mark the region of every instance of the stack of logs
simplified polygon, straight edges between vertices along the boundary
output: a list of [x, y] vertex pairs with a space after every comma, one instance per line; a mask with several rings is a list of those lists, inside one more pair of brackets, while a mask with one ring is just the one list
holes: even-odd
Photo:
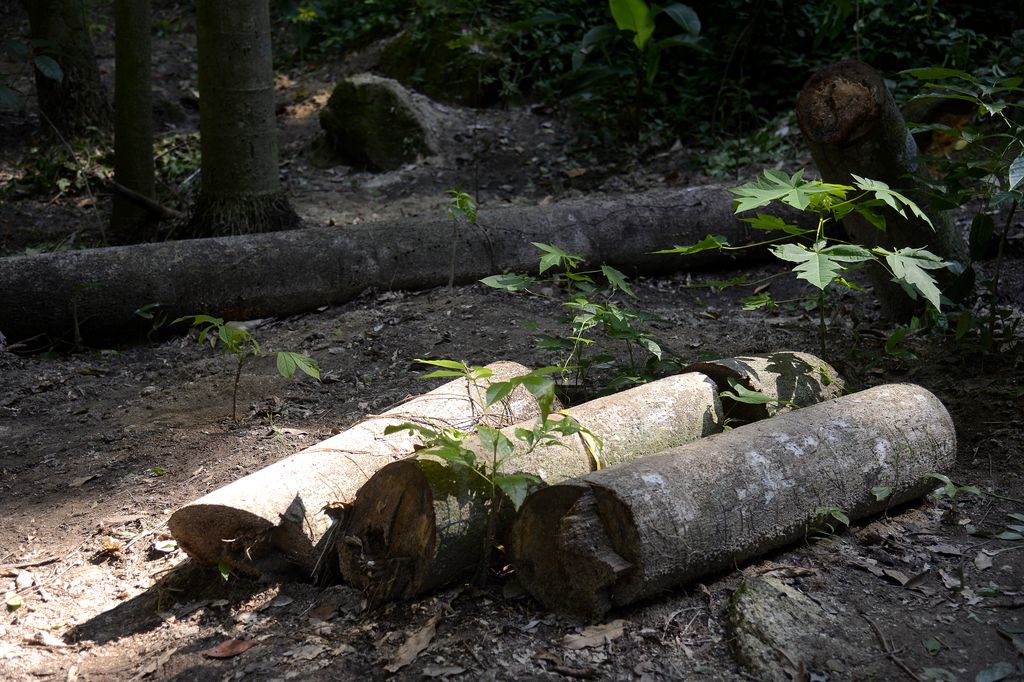
[[[926, 474], [951, 466], [956, 451], [953, 424], [941, 402], [926, 390], [910, 384], [886, 385], [844, 396], [842, 379], [827, 363], [803, 352], [783, 352], [699, 363], [682, 373], [562, 411], [603, 440], [599, 453], [576, 434], [508, 461], [509, 473], [529, 473], [539, 481], [516, 515], [506, 499], [497, 518], [488, 518], [493, 500], [484, 479], [467, 468], [413, 455], [416, 443], [409, 432], [383, 434], [386, 426], [410, 421], [440, 427], [484, 423], [513, 432], [516, 424], [538, 418], [533, 398], [519, 389], [495, 410], [483, 408], [483, 388], [461, 378], [210, 494], [174, 513], [168, 525], [181, 547], [200, 562], [225, 562], [250, 575], [278, 575], [287, 569], [328, 582], [339, 577], [363, 589], [371, 604], [407, 598], [466, 577], [486, 559], [494, 537], [503, 545], [522, 585], [549, 609], [596, 619], [608, 611], [800, 539], [828, 507], [841, 508], [854, 520], [922, 496], [930, 488]], [[494, 379], [499, 380], [529, 371], [513, 363], [494, 363]], [[765, 403], [733, 400], [741, 388], [764, 395]]]

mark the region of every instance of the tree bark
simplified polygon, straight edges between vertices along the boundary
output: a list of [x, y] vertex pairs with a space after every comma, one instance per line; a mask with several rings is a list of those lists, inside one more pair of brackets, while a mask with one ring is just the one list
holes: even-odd
[[[151, 23], [150, 0], [115, 0], [115, 148], [114, 177], [118, 184], [144, 197], [154, 198], [153, 125], [151, 86]], [[114, 193], [111, 221], [111, 238], [118, 243], [146, 242], [152, 236], [146, 228], [151, 223], [152, 212], [123, 193]]]
[[844, 382], [835, 369], [825, 361], [807, 352], [782, 351], [765, 355], [746, 356], [693, 363], [684, 370], [702, 372], [715, 381], [721, 391], [735, 394], [728, 380], [735, 381], [749, 390], [762, 393], [771, 402], [763, 403], [746, 403], [722, 395], [724, 418], [734, 427], [841, 396], [844, 389]]
[[[800, 539], [822, 519], [825, 507], [840, 507], [854, 520], [922, 496], [935, 485], [925, 475], [953, 465], [957, 442], [949, 413], [934, 395], [915, 385], [901, 384], [877, 387], [715, 435], [653, 456], [540, 490], [527, 498], [512, 532], [512, 558], [521, 584], [548, 609], [596, 619], [613, 607], [624, 606]], [[890, 493], [877, 499], [883, 485]]]
[[270, 13], [268, 0], [200, 0], [196, 3], [199, 90], [200, 96], [200, 135], [202, 177], [200, 195], [187, 228], [190, 236], [231, 235], [294, 228], [299, 222], [280, 187], [278, 161], [278, 136], [275, 117]]
[[[499, 428], [537, 416], [537, 402], [523, 389], [513, 393], [508, 400], [485, 411], [483, 397], [485, 385], [471, 385], [464, 379], [457, 379], [376, 416], [371, 416], [346, 431], [214, 491], [176, 511], [168, 521], [169, 529], [181, 548], [203, 564], [224, 561], [250, 576], [284, 574], [290, 566], [309, 576], [315, 562], [314, 547], [330, 527], [329, 505], [348, 505], [359, 487], [384, 465], [411, 454], [419, 441], [405, 432], [384, 436], [385, 427], [411, 421], [443, 427], [463, 427], [480, 421]], [[495, 382], [530, 371], [512, 361], [490, 364]]]
[[[868, 248], [879, 246], [889, 249], [905, 247], [926, 248], [945, 259], [964, 265], [968, 263], [966, 245], [949, 215], [930, 206], [923, 194], [915, 192], [907, 178], [916, 172], [917, 146], [883, 78], [869, 66], [855, 59], [828, 65], [812, 75], [800, 92], [796, 108], [799, 125], [824, 181], [850, 185], [853, 174], [884, 182], [915, 200], [933, 221], [934, 228], [915, 216], [905, 219], [887, 210], [885, 231], [881, 231], [856, 213], [845, 218], [843, 224], [852, 240]], [[882, 267], [876, 264], [869, 268], [869, 276], [886, 317], [904, 322], [919, 308]], [[948, 285], [954, 280], [951, 273], [940, 278], [940, 284]]]
[[[296, 313], [350, 300], [369, 287], [384, 289], [423, 289], [448, 283], [453, 249], [450, 220], [405, 219], [337, 228], [324, 227], [275, 233], [0, 258], [0, 290], [18, 294], [0, 297], [0, 330], [12, 343], [41, 333], [59, 337], [79, 332], [84, 340], [106, 342], [121, 337], [145, 335], [151, 324], [133, 314], [142, 306], [158, 302], [169, 319], [202, 312], [234, 320]], [[480, 210], [477, 227], [461, 229], [455, 244], [456, 282], [465, 283], [505, 271], [534, 271], [539, 259], [531, 241], [554, 243], [595, 263], [606, 263], [630, 273], [729, 266], [736, 258], [710, 251], [683, 258], [650, 253], [658, 249], [695, 242], [712, 232], [725, 235], [733, 245], [751, 242], [751, 228], [731, 213], [732, 196], [724, 186], [707, 186], [618, 197], [568, 201], [547, 206]], [[781, 209], [786, 220], [809, 219]], [[742, 258], [760, 258], [760, 252], [744, 252]]]
[[[467, 576], [487, 560], [494, 543], [502, 544], [513, 519], [513, 503], [503, 494], [493, 501], [487, 481], [464, 466], [452, 466], [427, 458], [406, 459], [384, 467], [359, 490], [342, 537], [336, 544], [342, 575], [348, 583], [363, 589], [372, 605], [411, 597]], [[559, 438], [560, 446], [540, 447], [529, 453], [522, 444], [500, 473], [534, 475], [540, 479], [533, 487], [548, 485], [651, 454], [721, 430], [721, 406], [716, 385], [703, 374], [693, 373], [673, 376], [570, 408], [563, 412], [604, 440], [600, 452], [592, 452], [579, 435]], [[489, 461], [491, 455], [476, 445], [477, 460]], [[504, 434], [515, 442], [514, 427], [508, 427]]]
[[60, 81], [44, 76], [37, 68], [34, 73], [40, 110], [46, 119], [67, 139], [84, 136], [97, 129], [101, 131], [109, 128], [111, 112], [105, 89], [102, 84], [86, 22], [84, 3], [80, 0], [21, 0], [28, 14], [32, 40], [43, 41], [48, 47], [38, 51], [55, 58], [64, 74]]

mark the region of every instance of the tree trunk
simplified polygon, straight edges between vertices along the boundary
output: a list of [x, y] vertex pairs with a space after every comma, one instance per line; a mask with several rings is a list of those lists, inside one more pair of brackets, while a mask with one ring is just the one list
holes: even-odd
[[[464, 466], [452, 466], [428, 458], [406, 459], [384, 467], [359, 490], [346, 527], [335, 545], [344, 580], [364, 590], [372, 605], [411, 597], [469, 575], [485, 561], [496, 542], [501, 544], [513, 519], [514, 506], [504, 495], [493, 501], [487, 481]], [[529, 474], [539, 478], [537, 486], [548, 485], [643, 456], [706, 436], [721, 429], [721, 407], [714, 382], [699, 373], [673, 376], [570, 408], [564, 412], [602, 439], [605, 447], [594, 453], [577, 434], [560, 438], [558, 446], [540, 447], [527, 454], [519, 441], [520, 455], [510, 458], [502, 474]], [[491, 455], [472, 442], [478, 461], [489, 461]], [[514, 427], [508, 427], [504, 434], [515, 443]], [[498, 511], [490, 515], [496, 501]]]
[[[114, 177], [118, 184], [145, 197], [154, 198], [153, 125], [151, 86], [151, 25], [150, 0], [115, 0], [115, 150]], [[152, 212], [123, 193], [114, 193], [111, 221], [111, 238], [118, 243], [146, 242], [151, 235], [146, 228], [152, 221]]]
[[730, 380], [749, 390], [761, 393], [768, 402], [746, 402], [722, 395], [724, 418], [734, 427], [841, 396], [844, 389], [844, 382], [834, 368], [823, 360], [807, 353], [787, 351], [769, 354], [748, 356], [693, 363], [684, 370], [702, 372], [715, 381], [721, 391], [739, 395], [730, 384]]
[[[733, 245], [751, 242], [751, 228], [731, 213], [732, 196], [725, 187], [707, 186], [618, 197], [569, 201], [547, 206], [480, 210], [476, 227], [462, 229], [453, 246], [449, 219], [408, 219], [336, 228], [319, 228], [239, 237], [181, 241], [0, 259], [0, 291], [18, 291], [18, 296], [0, 296], [0, 329], [12, 343], [40, 333], [58, 336], [78, 332], [85, 341], [104, 341], [149, 332], [150, 322], [133, 315], [142, 306], [158, 302], [169, 319], [204, 312], [234, 320], [296, 313], [350, 300], [369, 287], [384, 289], [423, 289], [448, 283], [454, 245], [456, 282], [464, 283], [505, 271], [535, 271], [539, 257], [531, 242], [554, 243], [591, 261], [615, 266], [629, 273], [728, 266], [735, 257], [709, 251], [684, 258], [651, 253], [660, 248], [697, 242], [710, 232], [725, 235]], [[806, 224], [810, 216], [794, 216], [794, 211], [778, 210], [780, 216]], [[744, 259], [761, 255], [744, 251]]]
[[[824, 181], [850, 185], [853, 174], [884, 182], [915, 200], [934, 222], [934, 229], [924, 221], [910, 215], [907, 220], [887, 210], [885, 232], [880, 230], [855, 213], [844, 219], [843, 224], [852, 240], [868, 248], [879, 246], [889, 249], [905, 247], [926, 248], [945, 259], [963, 265], [968, 263], [966, 246], [949, 214], [931, 209], [923, 194], [914, 192], [906, 177], [916, 172], [917, 146], [881, 76], [865, 63], [852, 60], [831, 64], [814, 73], [800, 92], [796, 109], [799, 125]], [[875, 264], [868, 270], [873, 286], [887, 318], [904, 321], [919, 308], [881, 266]], [[952, 272], [939, 278], [945, 289], [953, 280]]]
[[827, 507], [841, 508], [854, 520], [925, 495], [935, 484], [925, 476], [953, 465], [957, 442], [949, 413], [934, 395], [915, 385], [901, 384], [877, 387], [728, 431], [663, 453], [540, 490], [527, 498], [512, 532], [512, 558], [521, 584], [549, 609], [597, 619], [608, 611], [715, 572], [732, 568], [744, 560], [798, 540], [827, 516]]
[[29, 16], [31, 38], [35, 41], [41, 41], [48, 46], [35, 51], [53, 57], [61, 68], [64, 77], [59, 81], [46, 76], [39, 70], [35, 69], [35, 81], [40, 110], [44, 116], [64, 137], [69, 139], [83, 136], [96, 129], [106, 130], [110, 123], [110, 106], [100, 76], [86, 21], [84, 3], [80, 0], [21, 0]]
[[[508, 400], [485, 411], [482, 398], [485, 386], [470, 385], [465, 379], [457, 379], [378, 415], [371, 416], [346, 431], [214, 491], [174, 512], [167, 524], [180, 547], [199, 562], [214, 563], [225, 561], [249, 576], [284, 574], [289, 566], [301, 570], [308, 579], [315, 563], [314, 547], [329, 528], [328, 504], [349, 505], [359, 487], [384, 465], [411, 454], [419, 441], [405, 432], [384, 436], [385, 427], [413, 420], [442, 427], [464, 427], [480, 421], [499, 428], [537, 416], [537, 402], [523, 389], [516, 391]], [[517, 363], [501, 362], [490, 365], [495, 382], [530, 371]]]
[[197, 5], [197, 35], [200, 106], [200, 133], [202, 178], [200, 195], [187, 228], [191, 236], [227, 235], [271, 231], [296, 227], [298, 219], [281, 190], [278, 165], [278, 134], [276, 128], [269, 0], [198, 0]]

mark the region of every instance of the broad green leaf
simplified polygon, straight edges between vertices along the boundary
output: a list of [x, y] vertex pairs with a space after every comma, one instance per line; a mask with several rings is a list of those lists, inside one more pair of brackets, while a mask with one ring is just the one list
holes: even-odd
[[957, 77], [973, 80], [970, 74], [961, 70], [938, 67], [931, 67], [927, 68], [908, 69], [900, 72], [901, 75], [909, 75], [919, 80], [939, 80]]
[[874, 260], [875, 256], [867, 249], [858, 245], [850, 244], [836, 244], [822, 249], [822, 253], [828, 254], [834, 261], [854, 263]]
[[1012, 190], [1016, 189], [1024, 179], [1024, 152], [1010, 164], [1008, 178], [1009, 184], [1009, 189]]
[[31, 47], [25, 42], [11, 38], [6, 38], [2, 44], [3, 49], [16, 61], [26, 61], [31, 53]]
[[1024, 539], [1024, 535], [1020, 533], [1008, 531], [1003, 532], [995, 535], [996, 538], [1003, 540], [1014, 541]]
[[23, 606], [24, 604], [24, 598], [16, 592], [7, 592], [5, 596], [5, 603], [8, 610], [13, 611]]
[[978, 212], [972, 222], [969, 238], [970, 259], [977, 260], [983, 258], [993, 237], [995, 228], [993, 219], [990, 214]]
[[803, 279], [823, 291], [845, 268], [835, 259], [821, 249], [824, 242], [819, 242], [811, 249], [793, 244], [784, 244], [771, 248], [772, 253], [782, 260], [797, 263], [793, 269], [798, 279]]
[[783, 219], [773, 215], [761, 213], [757, 213], [755, 217], [741, 218], [741, 221], [749, 223], [755, 229], [770, 231], [780, 231], [788, 234], [801, 235], [814, 230], [805, 230], [794, 225], [788, 223]]
[[277, 368], [282, 377], [287, 379], [291, 379], [295, 372], [296, 368], [312, 378], [320, 380], [320, 371], [318, 365], [315, 360], [308, 356], [300, 353], [282, 351], [277, 353]]
[[902, 248], [894, 252], [888, 252], [883, 249], [875, 249], [875, 252], [884, 255], [885, 260], [892, 272], [895, 281], [905, 283], [921, 294], [936, 310], [940, 310], [941, 302], [941, 293], [938, 288], [935, 280], [927, 271], [946, 267], [949, 263], [924, 249]]
[[748, 388], [736, 380], [731, 378], [726, 378], [731, 391], [722, 391], [720, 396], [731, 399], [736, 402], [748, 404], [770, 404], [778, 401], [760, 391], [755, 391]]
[[51, 57], [44, 55], [33, 57], [33, 63], [35, 67], [42, 75], [51, 80], [58, 82], [62, 82], [64, 75], [62, 70], [58, 63]]
[[929, 224], [934, 229], [931, 219], [911, 200], [903, 195], [891, 189], [886, 183], [861, 177], [851, 173], [856, 188], [872, 192], [876, 198], [888, 205], [901, 216], [906, 217], [903, 206], [910, 210], [912, 214]]
[[20, 103], [20, 99], [17, 91], [6, 85], [0, 83], [0, 107], [10, 109], [14, 109], [18, 107]]
[[534, 376], [528, 375], [523, 377], [522, 384], [536, 399], [540, 408], [542, 418], [546, 418], [550, 412], [555, 396], [555, 381], [551, 378], [547, 376]]
[[461, 371], [460, 375], [469, 374], [469, 367], [463, 362], [443, 359], [433, 360], [435, 359], [428, 359], [416, 358], [415, 362], [423, 364]]
[[662, 12], [668, 16], [678, 25], [690, 34], [695, 36], [699, 34], [701, 30], [701, 24], [698, 16], [692, 8], [679, 2], [662, 9]]
[[525, 290], [535, 282], [532, 277], [520, 274], [510, 273], [506, 274], [493, 275], [479, 280], [479, 281], [489, 287], [510, 292], [517, 292]]
[[[586, 56], [592, 51], [618, 35], [618, 28], [613, 24], [604, 24], [591, 29], [585, 34], [578, 49], [574, 50], [572, 56], [572, 68], [574, 72], [582, 72]], [[585, 91], [589, 83], [599, 81], [613, 74], [613, 71], [604, 67], [594, 67], [584, 78], [582, 82], [578, 83], [577, 87]]]
[[625, 275], [617, 269], [603, 264], [601, 268], [602, 273], [614, 289], [619, 289], [631, 297], [636, 299], [636, 295], [629, 286]]
[[974, 679], [974, 682], [998, 682], [1009, 679], [1015, 676], [1016, 669], [1013, 663], [1004, 661], [993, 664], [978, 672]]
[[510, 394], [514, 390], [516, 383], [509, 381], [491, 383], [487, 388], [486, 393], [486, 405], [490, 406], [500, 401]]
[[228, 581], [232, 573], [232, 568], [230, 564], [224, 561], [220, 561], [218, 564], [218, 571], [220, 575], [224, 581]]
[[512, 475], [500, 475], [495, 478], [495, 483], [508, 498], [517, 512], [531, 491], [540, 481], [539, 477], [528, 474], [514, 474]]
[[941, 643], [936, 638], [927, 638], [922, 641], [922, 643], [929, 656], [935, 656], [941, 651], [942, 647]]
[[744, 310], [749, 311], [765, 308], [766, 309], [771, 309], [777, 306], [768, 292], [763, 292], [741, 299], [741, 303]]
[[553, 245], [536, 242], [532, 242], [532, 245], [539, 249], [542, 253], [539, 272], [542, 274], [548, 269], [558, 265], [564, 261], [568, 267], [573, 267], [582, 260], [582, 256], [570, 254], [559, 248]]
[[662, 348], [652, 339], [645, 336], [639, 339], [639, 343], [650, 353], [656, 358], [660, 360], [662, 357]]
[[811, 204], [811, 198], [822, 194], [842, 200], [851, 188], [843, 185], [803, 180], [803, 171], [798, 171], [791, 176], [769, 169], [764, 171], [763, 177], [755, 181], [729, 190], [740, 198], [734, 204], [734, 212], [738, 213], [766, 206], [775, 201], [781, 201], [800, 210], [806, 210]]
[[892, 488], [889, 486], [880, 485], [882, 486], [876, 486], [871, 489], [872, 494], [876, 501], [881, 501], [889, 498], [892, 493]]
[[493, 453], [497, 459], [503, 459], [509, 456], [514, 450], [514, 446], [511, 440], [499, 430], [482, 423], [477, 425], [477, 435], [480, 442], [484, 449], [488, 453]]
[[672, 254], [689, 255], [709, 250], [716, 250], [728, 246], [726, 237], [719, 235], [709, 235], [696, 244], [685, 246], [675, 246], [669, 249], [660, 250], [653, 253], [657, 254]]
[[623, 31], [630, 31], [635, 33], [633, 41], [638, 50], [642, 51], [653, 34], [654, 28], [654, 18], [650, 8], [644, 0], [609, 0], [610, 10], [618, 28]]

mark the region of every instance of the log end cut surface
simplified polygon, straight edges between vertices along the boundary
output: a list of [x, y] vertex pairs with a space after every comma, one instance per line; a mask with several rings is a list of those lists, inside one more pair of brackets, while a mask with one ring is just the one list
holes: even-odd
[[819, 143], [844, 145], [851, 143], [870, 131], [882, 115], [885, 84], [880, 75], [864, 63], [852, 60], [832, 64], [821, 69], [811, 76], [801, 91], [797, 106], [798, 119], [802, 130], [809, 139]]

